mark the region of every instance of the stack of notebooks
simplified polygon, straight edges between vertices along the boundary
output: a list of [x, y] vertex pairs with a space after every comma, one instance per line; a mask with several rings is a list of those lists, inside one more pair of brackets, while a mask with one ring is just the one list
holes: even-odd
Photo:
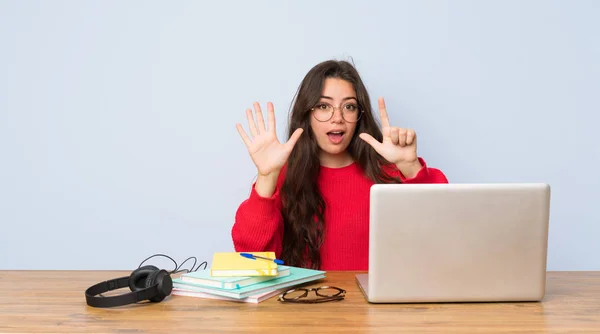
[[[258, 258], [254, 259], [244, 257], [238, 252], [221, 252], [214, 254], [210, 270], [192, 272], [184, 274], [177, 278], [173, 279], [173, 295], [226, 300], [240, 302], [257, 303], [279, 294], [300, 284], [320, 279], [325, 277], [325, 272], [321, 271], [283, 265], [279, 265], [273, 261]], [[262, 257], [275, 259], [275, 252], [251, 252], [250, 254]]]

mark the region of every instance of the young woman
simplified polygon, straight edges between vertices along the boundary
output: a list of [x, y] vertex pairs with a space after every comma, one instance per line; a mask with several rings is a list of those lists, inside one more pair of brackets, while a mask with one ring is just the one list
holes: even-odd
[[390, 126], [383, 97], [378, 102], [381, 124], [381, 131], [374, 118], [368, 93], [356, 69], [349, 62], [329, 60], [317, 65], [310, 70], [301, 83], [292, 108], [287, 142], [281, 144], [276, 135], [273, 103], [267, 103], [267, 127], [259, 103], [254, 103], [255, 118], [251, 109], [246, 110], [251, 138], [238, 123], [237, 129], [258, 171], [257, 181], [252, 185], [250, 196], [238, 207], [231, 235], [237, 252], [272, 251], [288, 265], [325, 270], [368, 270], [369, 202], [370, 187], [375, 183], [447, 183], [446, 177], [440, 170], [428, 167], [423, 159], [417, 155], [417, 138], [414, 130]]

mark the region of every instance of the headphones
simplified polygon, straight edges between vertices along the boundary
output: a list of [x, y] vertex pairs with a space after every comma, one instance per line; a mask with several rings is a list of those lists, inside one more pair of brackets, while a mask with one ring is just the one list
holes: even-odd
[[[171, 293], [173, 285], [172, 280], [168, 272], [163, 269], [158, 269], [156, 266], [150, 265], [139, 267], [128, 276], [123, 277], [101, 282], [90, 287], [85, 291], [86, 301], [89, 306], [102, 308], [120, 306], [139, 302], [144, 300], [148, 300], [152, 302], [159, 302], [166, 298]], [[126, 287], [129, 286], [131, 292], [116, 296], [96, 297], [98, 295], [110, 291]]]
[[[153, 256], [163, 256], [168, 258], [175, 262], [176, 266], [175, 270], [170, 273], [153, 265], [140, 266], [128, 276], [121, 277], [98, 283], [86, 289], [85, 294], [87, 305], [94, 307], [103, 308], [121, 306], [135, 303], [146, 300], [157, 303], [162, 301], [171, 294], [173, 283], [170, 274], [182, 271], [196, 271], [202, 264], [206, 265], [205, 261], [194, 270], [195, 260], [191, 270], [177, 270], [181, 267], [171, 258], [162, 254], [156, 254], [141, 262], [143, 263]], [[128, 287], [132, 292], [114, 296], [103, 296], [100, 294], [113, 290], [119, 289]]]

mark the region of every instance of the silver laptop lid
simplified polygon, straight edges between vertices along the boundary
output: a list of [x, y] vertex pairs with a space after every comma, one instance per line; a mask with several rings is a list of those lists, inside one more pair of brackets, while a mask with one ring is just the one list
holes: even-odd
[[549, 213], [550, 187], [546, 184], [378, 184], [371, 187], [370, 216], [370, 245], [368, 283], [368, 294], [370, 302], [443, 302], [466, 301], [522, 301], [543, 299], [545, 291], [545, 282]]

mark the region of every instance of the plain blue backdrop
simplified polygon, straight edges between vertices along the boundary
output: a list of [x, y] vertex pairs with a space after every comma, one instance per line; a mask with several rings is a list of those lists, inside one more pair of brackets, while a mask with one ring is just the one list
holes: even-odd
[[246, 125], [244, 111], [254, 101], [274, 101], [280, 138], [284, 138], [290, 102], [303, 76], [312, 66], [326, 59], [353, 59], [375, 103], [378, 96], [385, 96], [392, 124], [417, 130], [420, 154], [431, 166], [443, 169], [451, 182], [545, 182], [553, 186], [548, 259], [549, 270], [600, 270], [600, 176], [599, 122], [600, 102], [600, 2], [594, 1], [64, 1], [0, 1], [0, 9], [0, 269], [132, 269], [148, 256], [161, 251], [181, 262], [190, 255], [210, 261], [213, 252], [233, 250], [230, 233], [236, 208], [248, 195], [256, 171], [234, 126], [238, 121]]

